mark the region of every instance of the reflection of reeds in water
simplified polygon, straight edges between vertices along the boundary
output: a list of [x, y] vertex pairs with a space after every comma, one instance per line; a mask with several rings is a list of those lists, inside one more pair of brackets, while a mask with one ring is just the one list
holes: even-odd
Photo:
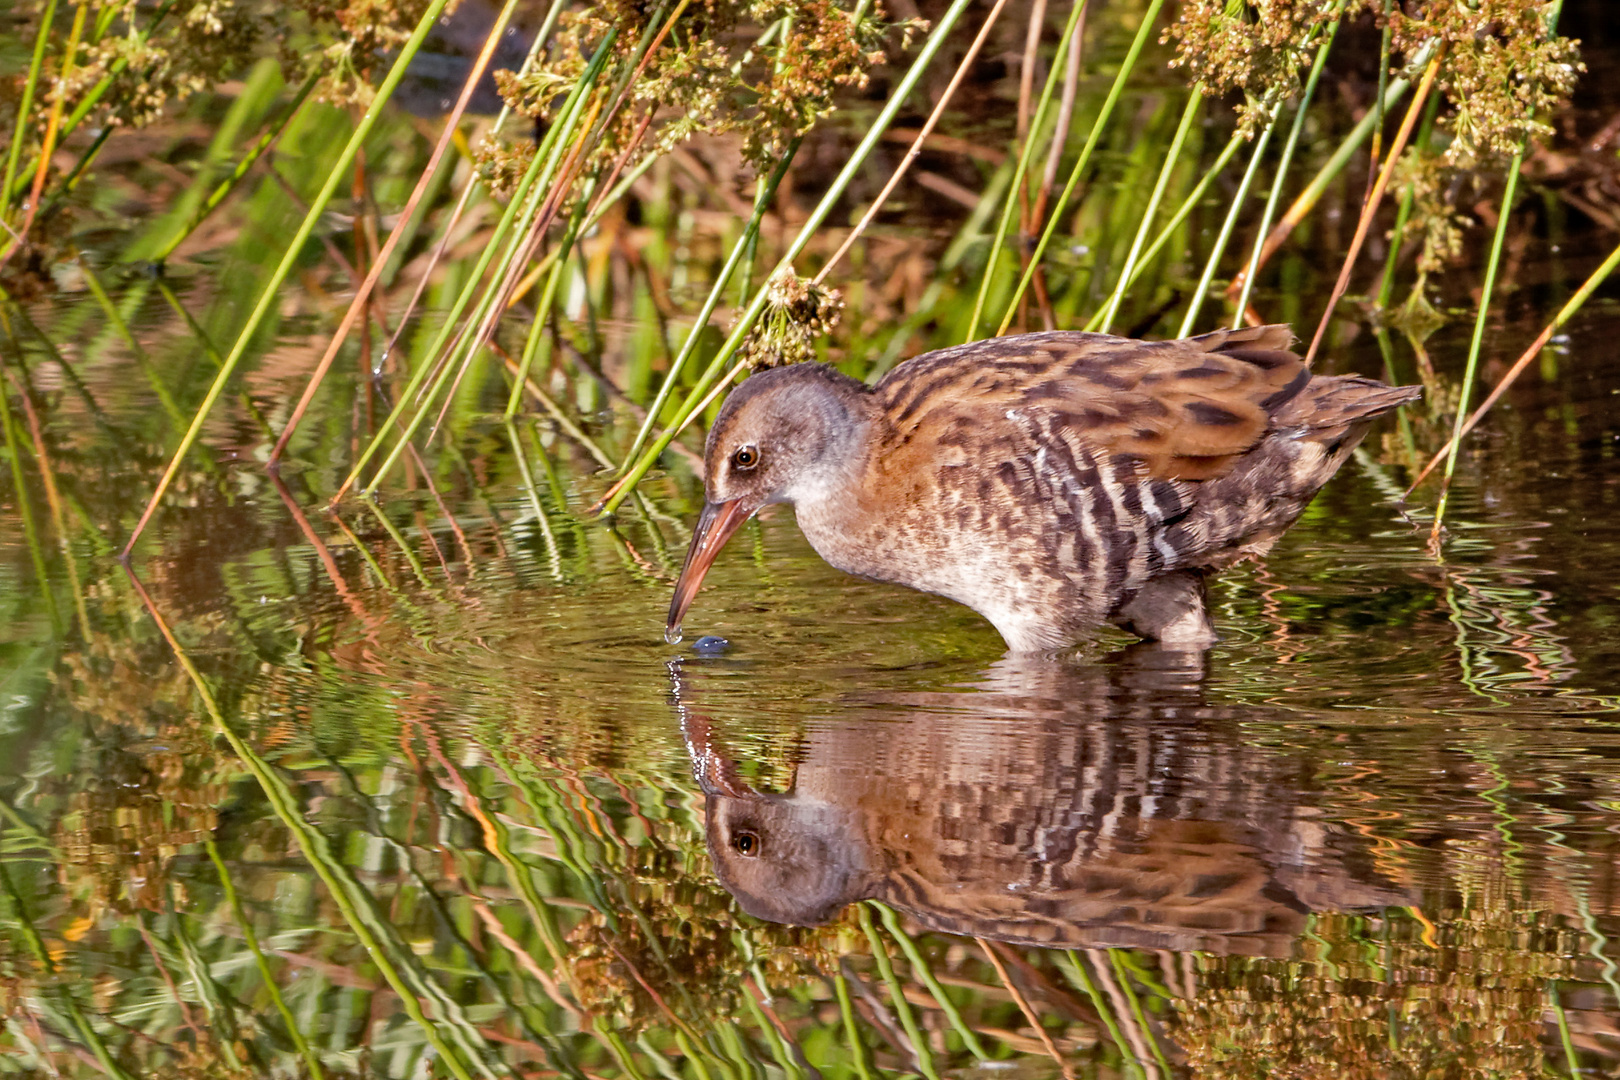
[[[940, 934], [887, 905], [861, 905], [822, 930], [779, 927], [742, 918], [707, 870], [702, 802], [678, 757], [628, 766], [584, 742], [555, 754], [567, 724], [514, 740], [511, 730], [454, 728], [457, 689], [420, 684], [379, 711], [368, 744], [286, 728], [276, 717], [305, 706], [271, 692], [221, 701], [195, 666], [190, 681], [166, 683], [159, 695], [179, 704], [193, 688], [241, 763], [219, 761], [209, 790], [184, 765], [211, 757], [206, 741], [162, 706], [112, 725], [113, 709], [86, 701], [97, 748], [130, 733], [84, 782], [56, 781], [66, 799], [7, 807], [7, 935], [21, 975], [8, 988], [8, 1053], [72, 1075], [100, 1058], [114, 1075], [231, 1075], [300, 1061], [311, 1075], [414, 1075], [431, 1061], [442, 1074], [668, 1077], [857, 1076], [886, 1072], [944, 1076], [982, 1059], [1023, 1061], [1025, 1070], [1075, 1076], [1308, 1075], [1338, 1061], [1348, 1075], [1417, 1075], [1421, 1066], [1468, 1077], [1563, 1059], [1549, 993], [1558, 993], [1575, 1055], [1606, 1062], [1599, 1006], [1573, 988], [1597, 976], [1577, 930], [1551, 919], [1533, 875], [1489, 881], [1460, 845], [1443, 878], [1459, 899], [1410, 915], [1313, 915], [1286, 954], [1266, 958], [1096, 947], [1064, 952]], [[1154, 734], [1129, 715], [1156, 700], [1140, 674], [1101, 698], [1124, 710], [1114, 752], [1153, 762], [1177, 753], [1175, 731]], [[1221, 767], [1217, 753], [1204, 770], [1173, 769], [1275, 807], [1238, 758]], [[1075, 684], [1035, 686], [999, 701], [1009, 716], [1064, 709]], [[837, 742], [771, 744], [795, 767], [770, 775], [789, 787]], [[1109, 768], [1121, 790], [1095, 807], [1104, 819], [1132, 806], [1130, 769]], [[1221, 716], [1186, 695], [1168, 700], [1218, 728]], [[145, 745], [193, 733], [183, 755]], [[56, 817], [31, 835], [21, 825], [42, 812]], [[1613, 901], [1589, 896], [1611, 929]], [[378, 673], [407, 674], [378, 652]]]

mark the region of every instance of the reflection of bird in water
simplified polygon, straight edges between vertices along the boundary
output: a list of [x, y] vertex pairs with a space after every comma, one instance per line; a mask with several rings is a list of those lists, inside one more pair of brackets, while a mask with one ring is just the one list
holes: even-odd
[[1285, 956], [1310, 911], [1359, 909], [1409, 902], [1362, 867], [1365, 840], [1322, 824], [1296, 788], [1286, 759], [1211, 734], [1221, 715], [1200, 702], [1197, 655], [1144, 648], [1107, 667], [1002, 660], [972, 691], [853, 705], [847, 717], [811, 726], [794, 758], [794, 780], [787, 794], [767, 794], [744, 783], [694, 699], [694, 680], [676, 668], [676, 692], [694, 768], [707, 795], [707, 839], [716, 874], [745, 910], [762, 919], [795, 924], [820, 924], [857, 899], [882, 899], [931, 929], [1042, 946], [1128, 946]]
[[1315, 376], [1291, 350], [1287, 326], [1265, 326], [1174, 341], [1145, 342], [1089, 333], [1039, 333], [982, 341], [915, 357], [870, 388], [819, 363], [798, 365], [754, 375], [730, 396], [711, 430], [706, 451], [706, 502], [671, 604], [666, 633], [673, 641], [706, 571], [732, 532], [768, 502], [794, 503], [800, 527], [817, 552], [839, 569], [953, 598], [987, 617], [1015, 653], [1066, 648], [1106, 621], [1185, 648], [1205, 648], [1215, 640], [1205, 609], [1203, 574], [1269, 549], [1360, 442], [1373, 418], [1419, 396], [1418, 387], [1393, 388], [1363, 378]]

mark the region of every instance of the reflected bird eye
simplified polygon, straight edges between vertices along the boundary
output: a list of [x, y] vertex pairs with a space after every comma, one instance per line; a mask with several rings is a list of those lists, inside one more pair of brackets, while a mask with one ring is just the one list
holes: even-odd
[[761, 847], [759, 835], [751, 830], [740, 830], [733, 834], [732, 845], [737, 852], [745, 856], [753, 857], [758, 855]]

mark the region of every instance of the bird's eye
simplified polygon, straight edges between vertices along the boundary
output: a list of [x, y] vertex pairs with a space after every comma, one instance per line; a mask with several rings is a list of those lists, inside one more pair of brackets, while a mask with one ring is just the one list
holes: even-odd
[[733, 467], [739, 470], [750, 470], [756, 467], [760, 459], [759, 451], [753, 445], [745, 445], [736, 450], [732, 456]]
[[761, 845], [760, 839], [757, 833], [751, 830], [737, 830], [732, 837], [732, 845], [737, 852], [746, 857], [754, 857], [760, 853]]

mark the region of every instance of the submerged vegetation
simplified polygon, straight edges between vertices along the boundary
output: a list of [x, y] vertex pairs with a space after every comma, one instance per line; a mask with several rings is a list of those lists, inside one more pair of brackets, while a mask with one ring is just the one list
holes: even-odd
[[[1616, 49], [1605, 0], [802, 0], [412, 1], [33, 0], [0, 14], [0, 355], [5, 471], [0, 810], [0, 1075], [520, 1076], [659, 1080], [931, 1080], [987, 1062], [1032, 1076], [1620, 1076], [1614, 697], [1591, 685], [1615, 638], [1612, 584], [1560, 599], [1527, 553], [1561, 526], [1531, 476], [1492, 486], [1448, 536], [1440, 524], [1452, 477], [1485, 486], [1490, 462], [1458, 456], [1466, 432], [1526, 369], [1555, 389], [1584, 378], [1561, 334], [1581, 312], [1614, 312], [1606, 280], [1620, 262], [1620, 98], [1584, 74]], [[677, 572], [706, 419], [746, 370], [816, 358], [867, 378], [926, 348], [1046, 326], [1163, 337], [1247, 322], [1291, 321], [1320, 366], [1423, 382], [1428, 394], [1361, 457], [1360, 494], [1326, 493], [1305, 522], [1321, 534], [1400, 531], [1330, 573], [1298, 554], [1287, 591], [1261, 566], [1224, 579], [1213, 601], [1253, 655], [1216, 694], [1121, 660], [1056, 685], [981, 666], [979, 628], [939, 605], [910, 638], [890, 631], [922, 599], [873, 597], [865, 623], [829, 599], [768, 632], [833, 657], [803, 677], [743, 660], [686, 664], [637, 651], [656, 630], [637, 608]], [[784, 793], [814, 769], [844, 715], [932, 750], [936, 767], [883, 773], [918, 806], [1018, 833], [1006, 790], [972, 783], [973, 746], [949, 735], [970, 711], [1085, 735], [1120, 776], [1174, 774], [1209, 819], [1179, 820], [1159, 789], [1121, 791], [1145, 837], [1216, 848], [1230, 861], [1195, 884], [1263, 926], [1033, 945], [996, 920], [895, 890], [866, 896], [822, 928], [786, 928], [745, 916], [710, 871], [705, 793], [691, 772], [696, 719], [747, 726], [732, 748], [749, 785]], [[1501, 420], [1506, 454], [1533, 457], [1551, 435], [1612, 462], [1612, 433], [1577, 416], [1572, 389]], [[1510, 534], [1479, 508], [1496, 498], [1535, 510], [1541, 534]], [[765, 523], [751, 585], [774, 590], [780, 527]], [[1074, 748], [1031, 743], [1001, 771], [1024, 778]], [[1407, 491], [1433, 557], [1395, 559], [1422, 541], [1387, 507]], [[1607, 479], [1578, 487], [1595, 518], [1620, 519]], [[1356, 717], [1278, 705], [1302, 685]], [[1360, 632], [1371, 624], [1405, 635], [1393, 658]], [[1365, 664], [1366, 685], [1299, 674]]]

